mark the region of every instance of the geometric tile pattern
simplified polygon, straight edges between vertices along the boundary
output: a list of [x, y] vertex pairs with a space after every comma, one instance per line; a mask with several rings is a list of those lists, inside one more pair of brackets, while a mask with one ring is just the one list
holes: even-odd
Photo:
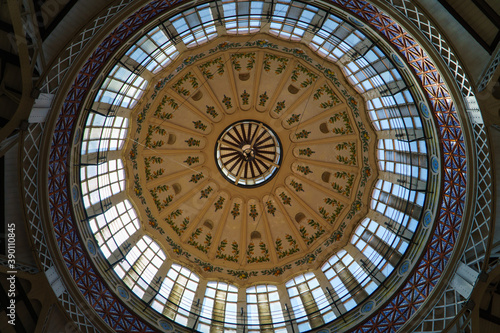
[[[371, 25], [393, 44], [417, 75], [426, 93], [440, 132], [443, 155], [442, 167], [444, 182], [444, 187], [440, 212], [433, 236], [422, 257], [420, 262], [403, 287], [385, 307], [377, 312], [366, 322], [358, 328], [359, 332], [373, 331], [378, 332], [396, 331], [415, 311], [419, 307], [436, 284], [448, 260], [460, 228], [463, 209], [467, 175], [465, 145], [456, 111], [447, 88], [434, 65], [422, 48], [398, 25], [390, 18], [371, 5], [363, 1], [338, 1], [332, 1]], [[154, 330], [128, 310], [112, 293], [92, 268], [84, 246], [76, 230], [76, 222], [72, 217], [70, 197], [68, 191], [69, 182], [67, 177], [68, 155], [71, 145], [70, 138], [82, 101], [103, 65], [117, 47], [134, 31], [173, 4], [162, 1], [156, 1], [144, 7], [126, 20], [108, 36], [92, 55], [82, 68], [68, 94], [58, 119], [52, 141], [49, 165], [49, 198], [53, 224], [60, 249], [65, 259], [67, 266], [82, 294], [102, 318], [106, 322], [117, 332], [133, 331], [138, 332], [153, 332]]]
[[403, 28], [386, 15], [372, 5], [362, 1], [339, 1], [334, 1], [379, 31], [398, 51], [418, 77], [430, 103], [440, 134], [440, 140], [443, 154], [442, 169], [444, 181], [441, 206], [433, 237], [425, 249], [420, 261], [401, 290], [393, 298], [388, 304], [377, 312], [367, 322], [357, 327], [356, 332], [395, 332], [407, 321], [424, 301], [438, 281], [450, 256], [461, 225], [466, 193], [467, 170], [465, 144], [459, 120], [453, 102], [446, 86], [438, 71], [426, 53], [414, 39], [406, 33]]
[[[469, 241], [462, 257], [461, 261], [468, 266], [478, 272], [483, 270], [488, 271], [490, 267], [494, 267], [497, 263], [489, 261], [490, 250], [488, 246], [489, 238], [494, 221], [492, 217], [493, 198], [492, 177], [492, 164], [486, 129], [481, 120], [480, 124], [474, 121], [473, 130], [476, 154], [476, 159], [469, 164], [469, 169], [474, 170], [477, 175], [477, 191], [474, 217], [471, 229], [466, 231], [462, 229], [462, 233], [467, 232], [469, 236]], [[433, 46], [439, 53], [453, 76], [464, 97], [474, 99], [474, 93], [462, 67], [448, 43], [441, 34], [428, 19], [410, 0], [387, 0], [392, 7], [396, 9], [418, 28], [420, 32]], [[441, 299], [433, 308], [417, 330], [419, 332], [427, 332], [442, 331], [446, 324], [455, 318], [459, 310], [465, 303], [456, 301], [452, 305], [453, 299], [447, 296], [454, 292], [453, 286], [449, 285], [446, 291], [442, 294]], [[484, 90], [500, 62], [500, 52], [499, 50], [484, 73], [480, 83], [477, 87], [478, 92]], [[471, 314], [470, 310], [462, 308], [460, 311], [462, 318], [454, 321], [458, 323], [470, 323], [467, 317]], [[466, 330], [465, 327], [457, 328], [457, 331]], [[450, 311], [453, 307], [457, 311]]]
[[106, 38], [87, 61], [79, 73], [68, 94], [56, 124], [52, 142], [49, 163], [49, 201], [54, 229], [58, 243], [68, 269], [81, 292], [87, 300], [107, 324], [117, 332], [154, 332], [154, 330], [128, 310], [113, 294], [94, 270], [84, 249], [83, 241], [79, 237], [77, 230], [77, 223], [72, 216], [70, 196], [68, 192], [67, 164], [71, 144], [70, 139], [73, 126], [77, 118], [81, 103], [103, 65], [109, 58], [117, 47], [133, 32], [160, 13], [171, 6], [168, 2], [156, 1], [146, 6], [127, 19]]

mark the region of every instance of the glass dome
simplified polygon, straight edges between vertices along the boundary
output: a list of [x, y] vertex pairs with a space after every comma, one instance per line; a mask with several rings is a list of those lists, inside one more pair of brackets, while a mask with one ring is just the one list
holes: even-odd
[[429, 140], [437, 133], [420, 89], [400, 58], [358, 19], [298, 1], [226, 1], [202, 4], [179, 12], [131, 39], [115, 62], [110, 62], [105, 77], [88, 98], [89, 111], [82, 117], [82, 136], [75, 151], [79, 159], [80, 212], [107, 266], [143, 304], [157, 311], [160, 317], [203, 332], [237, 330], [291, 332], [296, 328], [301, 332], [344, 321], [348, 328], [360, 322], [360, 315], [373, 300], [386, 300], [402, 282], [411, 262], [418, 256], [428, 237], [425, 215], [434, 215], [439, 176], [431, 162], [439, 153], [439, 146]]

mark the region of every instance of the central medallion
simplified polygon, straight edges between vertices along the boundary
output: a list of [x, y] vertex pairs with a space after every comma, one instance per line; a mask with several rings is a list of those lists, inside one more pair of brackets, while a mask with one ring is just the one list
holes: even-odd
[[279, 138], [273, 130], [262, 122], [251, 120], [243, 120], [232, 124], [224, 130], [217, 140], [215, 148], [215, 155], [218, 168], [224, 177], [231, 183], [238, 186], [247, 187], [253, 187], [262, 185], [271, 180], [278, 171], [280, 166], [282, 154], [282, 150]]

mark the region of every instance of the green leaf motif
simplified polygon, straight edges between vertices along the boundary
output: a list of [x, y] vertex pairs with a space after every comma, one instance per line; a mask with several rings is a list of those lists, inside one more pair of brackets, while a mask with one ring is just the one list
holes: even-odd
[[298, 122], [300, 118], [300, 114], [292, 114], [290, 118], [288, 119], [287, 120], [288, 125], [292, 125], [293, 123]]
[[315, 153], [316, 152], [311, 150], [313, 149], [307, 148], [303, 149], [299, 149], [299, 155], [310, 157], [311, 155]]
[[238, 262], [240, 250], [239, 252], [239, 246], [238, 242], [234, 241], [233, 242], [231, 246], [232, 250], [231, 254], [228, 254], [224, 253], [227, 245], [227, 239], [223, 239], [217, 248], [216, 254], [216, 258], [218, 259], [222, 259], [226, 261], [234, 262]]
[[299, 251], [299, 248], [297, 242], [291, 235], [287, 234], [286, 234], [285, 238], [289, 244], [289, 248], [285, 250], [284, 249], [282, 240], [278, 237], [275, 241], [275, 249], [277, 253], [279, 259], [281, 259], [288, 256], [293, 254]]
[[284, 100], [280, 102], [277, 102], [276, 106], [274, 110], [275, 113], [279, 114], [285, 107], [285, 100]]
[[219, 114], [215, 111], [215, 107], [213, 106], [208, 106], [207, 104], [206, 109], [207, 107], [206, 112], [206, 113], [211, 116], [215, 119], [218, 115]]
[[297, 167], [297, 171], [298, 171], [304, 174], [305, 175], [309, 175], [307, 174], [312, 173], [314, 172], [310, 170], [309, 166], [304, 166], [298, 165]]
[[259, 215], [256, 209], [256, 205], [250, 205], [250, 211], [249, 215], [253, 220], [254, 222], [255, 220], [255, 218]]
[[248, 105], [249, 103], [249, 99], [250, 95], [245, 89], [244, 91], [241, 95], [240, 97], [242, 98], [242, 104], [244, 105]]
[[291, 198], [287, 196], [284, 192], [281, 192], [279, 195], [282, 200], [282, 201], [284, 205], [288, 205], [291, 206]]
[[215, 211], [219, 211], [218, 210], [223, 208], [223, 206], [225, 199], [224, 197], [220, 196], [218, 200], [214, 203]]
[[270, 256], [269, 251], [266, 246], [264, 242], [261, 241], [259, 244], [259, 247], [261, 255], [259, 256], [253, 256], [255, 251], [255, 246], [253, 242], [251, 242], [248, 246], [246, 253], [247, 257], [247, 263], [255, 263], [266, 262], [270, 261]]
[[195, 140], [194, 138], [190, 138], [187, 140], [184, 141], [188, 144], [189, 147], [195, 146], [198, 147], [200, 146], [200, 140]]
[[199, 67], [201, 70], [203, 75], [209, 80], [213, 79], [215, 75], [211, 72], [210, 67], [214, 65], [218, 66], [217, 67], [216, 74], [220, 75], [221, 77], [224, 73], [224, 67], [225, 65], [223, 59], [222, 61], [222, 57], [219, 57], [212, 60], [210, 60], [200, 65]]
[[272, 203], [271, 199], [270, 201], [269, 199], [267, 202], [266, 200], [267, 212], [267, 213], [272, 214], [274, 217], [275, 215], [276, 209]]
[[231, 214], [233, 217], [234, 220], [237, 216], [241, 215], [240, 214], [240, 204], [236, 203], [234, 203], [233, 210], [232, 208]]
[[213, 188], [210, 186], [208, 186], [208, 187], [204, 189], [200, 192], [201, 196], [200, 194], [200, 199], [204, 198], [208, 198], [209, 194], [213, 191]]
[[222, 102], [226, 107], [226, 109], [228, 109], [232, 108], [231, 98], [226, 96], [225, 94], [223, 100], [222, 98]]
[[188, 181], [191, 182], [192, 182], [196, 184], [197, 183], [202, 179], [204, 178], [204, 177], [203, 173], [200, 173], [192, 175], [190, 180]]
[[280, 57], [273, 54], [270, 54], [266, 53], [264, 57], [263, 63], [263, 67], [266, 72], [269, 72], [271, 69], [271, 61], [277, 62], [278, 66], [274, 73], [277, 75], [283, 73], [287, 66], [289, 59], [284, 57]]
[[199, 163], [199, 158], [197, 155], [196, 157], [188, 156], [186, 160], [182, 161], [185, 163], [190, 166], [196, 163]]
[[188, 72], [184, 77], [180, 78], [172, 87], [176, 92], [183, 96], [190, 96], [190, 91], [182, 86], [187, 80], [190, 84], [193, 89], [197, 88], [199, 84], [196, 78], [192, 73], [193, 72]]
[[267, 94], [267, 92], [262, 93], [264, 94], [259, 95], [259, 106], [263, 106], [264, 107], [266, 103], [269, 98]]
[[194, 127], [196, 129], [202, 129], [200, 130], [205, 131], [207, 127], [207, 125], [204, 125], [201, 120], [197, 120], [199, 121], [193, 121]]
[[296, 139], [307, 139], [310, 133], [311, 133], [310, 131], [306, 131], [304, 128], [303, 130], [297, 133], [295, 133]]
[[298, 183], [294, 180], [293, 179], [290, 183], [290, 185], [294, 188], [296, 192], [304, 192], [304, 191], [303, 187], [301, 183]]

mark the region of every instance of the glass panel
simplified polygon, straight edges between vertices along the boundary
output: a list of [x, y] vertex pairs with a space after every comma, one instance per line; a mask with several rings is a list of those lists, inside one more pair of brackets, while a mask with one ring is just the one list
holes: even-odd
[[[115, 272], [120, 276], [127, 285], [138, 297], [142, 298], [149, 285], [153, 280], [161, 265], [166, 258], [165, 254], [160, 248], [157, 243], [147, 236], [143, 236], [128, 252], [122, 250], [122, 258], [114, 268]], [[157, 258], [160, 260], [155, 260]]]
[[268, 285], [259, 285], [247, 289], [247, 309], [249, 321], [248, 324], [252, 326], [247, 330], [250, 332], [260, 332], [261, 330], [278, 329], [284, 329], [285, 327], [283, 312], [276, 286]]
[[100, 114], [91, 112], [88, 116], [82, 139], [82, 145], [81, 154], [89, 154], [99, 152], [117, 150], [122, 148], [128, 131], [128, 119], [121, 117], [106, 117]]
[[237, 296], [238, 290], [235, 286], [222, 282], [208, 281], [201, 311], [200, 323], [198, 326], [198, 330], [203, 331], [210, 331], [210, 328], [221, 331], [228, 332], [236, 331], [237, 305]]

